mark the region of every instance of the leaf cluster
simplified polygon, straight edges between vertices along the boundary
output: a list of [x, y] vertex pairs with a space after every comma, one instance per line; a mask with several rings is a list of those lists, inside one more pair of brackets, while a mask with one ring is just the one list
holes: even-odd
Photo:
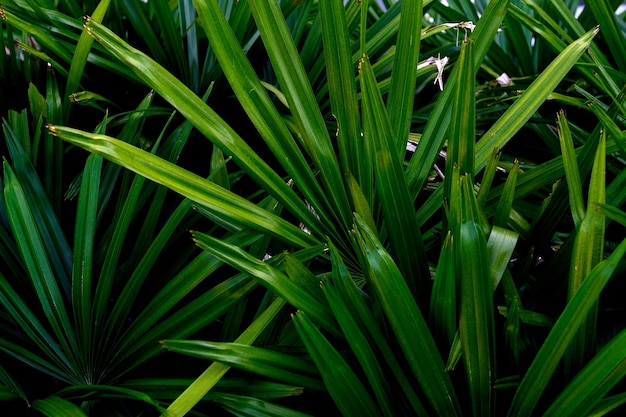
[[[475, 415], [604, 415], [624, 407], [625, 338], [624, 308], [616, 294], [623, 289], [625, 251], [624, 82], [626, 48], [623, 17], [612, 2], [474, 0], [358, 1], [165, 0], [131, 1], [8, 1], [2, 7], [0, 73], [21, 80], [30, 111], [8, 111], [3, 121], [4, 158], [0, 203], [0, 400], [17, 409], [29, 407], [46, 415], [137, 415], [157, 412], [164, 416], [210, 415], [217, 409], [236, 415]], [[51, 381], [38, 391], [30, 379], [18, 377], [24, 371]], [[124, 91], [142, 92], [134, 109], [122, 98]]]

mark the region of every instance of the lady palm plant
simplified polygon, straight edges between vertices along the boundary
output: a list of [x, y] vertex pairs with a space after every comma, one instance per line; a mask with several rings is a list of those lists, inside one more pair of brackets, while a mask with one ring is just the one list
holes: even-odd
[[[42, 137], [44, 121], [60, 123], [71, 119], [76, 103], [103, 96], [88, 92], [72, 93], [71, 102], [61, 98], [63, 93], [79, 88], [86, 62], [91, 59], [88, 37], [71, 36], [71, 42], [54, 44], [54, 25], [28, 24], [23, 15], [35, 14], [41, 19], [45, 5], [35, 4], [31, 10], [17, 4], [2, 13], [8, 24], [42, 37], [39, 41], [60, 47], [49, 54], [59, 53], [74, 40], [78, 51], [66, 64], [70, 71], [49, 70], [43, 95], [33, 83], [28, 91], [31, 113], [10, 111], [3, 123], [3, 140], [8, 150], [1, 183], [3, 191], [0, 203], [2, 265], [0, 269], [3, 335], [0, 339], [3, 408], [22, 415], [29, 407], [46, 415], [125, 415], [163, 409], [164, 401], [177, 396], [189, 380], [175, 372], [164, 370], [157, 358], [163, 351], [156, 341], [171, 336], [186, 337], [225, 316], [227, 321], [222, 331], [226, 337], [245, 328], [252, 341], [282, 307], [282, 302], [246, 304], [245, 300], [258, 286], [247, 274], [225, 275], [209, 280], [222, 263], [210, 254], [196, 250], [184, 230], [202, 219], [189, 199], [173, 199], [168, 191], [94, 155], [89, 157], [63, 198], [62, 190], [61, 175], [76, 175], [75, 151]], [[116, 132], [117, 138], [167, 160], [177, 160], [194, 130], [189, 122], [178, 120], [170, 111], [151, 104], [155, 95], [151, 93], [133, 110], [110, 117], [107, 112], [95, 132]], [[236, 379], [225, 378], [211, 397], [228, 401], [245, 395], [268, 399], [290, 396], [300, 391], [287, 386], [249, 379], [243, 389]], [[232, 223], [221, 237], [256, 254], [265, 254], [268, 241], [255, 232]], [[226, 188], [237, 184], [240, 174], [227, 175], [223, 155], [216, 150], [210, 158], [211, 180]], [[277, 210], [271, 199], [263, 198], [258, 203], [264, 214]], [[249, 309], [262, 315], [252, 325], [243, 321], [242, 314]], [[93, 15], [102, 17], [110, 2], [101, 2]], [[304, 262], [313, 254], [299, 251], [294, 256]], [[65, 90], [58, 81], [58, 73], [68, 76]], [[63, 14], [52, 11], [52, 24], [62, 20]], [[153, 387], [161, 387], [157, 400], [149, 395]], [[157, 132], [157, 137], [148, 138], [149, 132]], [[131, 72], [118, 72], [132, 79]]]
[[[213, 54], [241, 107], [278, 162], [269, 165], [240, 134], [199, 97], [194, 78], [172, 72], [149, 46], [151, 56], [137, 49], [93, 18], [85, 17], [85, 33], [172, 106], [264, 191], [251, 199], [231, 192], [225, 183], [201, 177], [131, 143], [98, 132], [90, 133], [54, 123], [47, 127], [52, 134], [125, 167], [186, 197], [218, 226], [208, 232], [192, 231], [193, 241], [211, 258], [231, 265], [269, 290], [277, 299], [264, 299], [248, 328], [224, 341], [179, 340], [191, 333], [158, 326], [166, 349], [215, 361], [179, 395], [156, 388], [148, 382], [133, 385], [150, 398], [172, 401], [162, 415], [183, 415], [208, 398], [237, 415], [298, 415], [338, 409], [343, 415], [602, 415], [624, 403], [619, 384], [624, 375], [623, 322], [604, 335], [601, 291], [622, 266], [626, 243], [606, 233], [609, 220], [624, 224], [623, 118], [621, 63], [602, 52], [593, 23], [601, 23], [605, 42], [621, 51], [623, 34], [608, 1], [596, 2], [575, 19], [573, 2], [554, 0], [545, 2], [449, 1], [449, 7], [433, 2], [268, 2], [253, 0], [231, 3], [197, 0], [174, 9], [180, 22], [189, 22], [194, 37], [207, 36]], [[260, 395], [219, 395], [218, 385], [232, 366], [291, 386], [328, 394], [333, 404], [320, 404], [321, 410], [271, 405]], [[599, 123], [590, 128], [544, 114], [551, 100], [570, 109], [589, 108]], [[544, 158], [516, 161], [514, 144], [530, 135], [546, 147]], [[270, 75], [261, 77], [246, 53], [259, 39], [266, 51]], [[414, 91], [433, 78], [443, 90], [423, 98], [428, 90]], [[454, 63], [444, 82], [442, 51]], [[86, 324], [92, 313], [78, 305], [76, 316]], [[515, 81], [490, 82], [506, 70]], [[263, 245], [249, 245], [262, 235]], [[157, 296], [154, 309], [165, 300]]]
[[[137, 373], [137, 368], [153, 366], [161, 350], [156, 342], [166, 336], [191, 334], [216, 320], [258, 286], [244, 274], [221, 280], [203, 290], [195, 290], [222, 263], [207, 253], [194, 253], [184, 234], [184, 226], [194, 219], [191, 201], [183, 200], [171, 206], [165, 189], [146, 183], [144, 178], [121, 172], [119, 166], [104, 163], [101, 157], [94, 155], [88, 159], [77, 186], [78, 201], [76, 207], [73, 244], [68, 243], [63, 226], [32, 163], [38, 149], [34, 146], [29, 153], [23, 149], [37, 133], [19, 127], [29, 126], [25, 113], [15, 114], [4, 125], [4, 135], [10, 150], [10, 160], [4, 164], [2, 211], [2, 243], [4, 264], [2, 274], [3, 336], [0, 344], [5, 355], [14, 359], [7, 363], [6, 389], [22, 385], [22, 399], [47, 415], [66, 415], [80, 411], [67, 400], [84, 402], [84, 409], [102, 414], [141, 409], [135, 402], [148, 403], [150, 408], [163, 406], [136, 387], [161, 384], [177, 392], [180, 381], [159, 370]], [[140, 130], [147, 117], [162, 113], [150, 107], [150, 96], [127, 119], [119, 136], [139, 145]], [[192, 127], [185, 123], [151, 148], [175, 158]], [[50, 383], [38, 383], [38, 390], [52, 395], [38, 399], [31, 383], [18, 377], [22, 368], [15, 359], [48, 376]], [[264, 245], [256, 232], [241, 230], [224, 239], [262, 252]], [[134, 228], [144, 238], [127, 241]], [[230, 326], [236, 329], [239, 325], [235, 318]], [[141, 297], [144, 292], [151, 292], [151, 298]], [[165, 262], [173, 252], [176, 259]], [[120, 406], [115, 398], [125, 398]], [[154, 277], [155, 269], [163, 272]]]

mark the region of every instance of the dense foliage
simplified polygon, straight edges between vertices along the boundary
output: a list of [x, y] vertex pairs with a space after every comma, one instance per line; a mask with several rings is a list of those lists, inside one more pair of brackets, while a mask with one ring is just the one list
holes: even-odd
[[595, 416], [620, 413], [626, 409], [626, 313], [623, 301], [626, 243], [626, 136], [625, 132], [626, 30], [620, 1], [536, 0], [346, 0], [5, 0], [0, 7], [0, 105], [3, 166], [0, 182], [0, 407], [13, 415], [80, 416], [198, 415], [281, 416], [329, 415], [368, 416]]

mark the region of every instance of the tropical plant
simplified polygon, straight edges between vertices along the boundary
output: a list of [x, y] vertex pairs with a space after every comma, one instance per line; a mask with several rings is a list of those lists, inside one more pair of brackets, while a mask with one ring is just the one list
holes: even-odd
[[[33, 309], [14, 287], [26, 279], [3, 279], [4, 324], [12, 334], [0, 341], [3, 351], [69, 385], [44, 400], [49, 406], [121, 395], [146, 400], [168, 416], [207, 412], [216, 403], [235, 415], [295, 415], [339, 412], [345, 415], [603, 415], [624, 405], [624, 320], [614, 320], [612, 310], [624, 311], [604, 288], [624, 285], [617, 279], [624, 269], [624, 139], [624, 23], [609, 0], [588, 3], [576, 18], [578, 1], [448, 1], [448, 6], [430, 1], [295, 2], [150, 1], [157, 29], [145, 28], [142, 42], [120, 37], [120, 24], [102, 24], [109, 1], [102, 1], [93, 17], [85, 17], [83, 38], [97, 41], [80, 55], [86, 60], [102, 57], [118, 74], [148, 87], [183, 116], [182, 126], [142, 150], [137, 129], [112, 136], [105, 122], [92, 133], [49, 118], [49, 133], [90, 152], [79, 195], [73, 262], [61, 263], [73, 274], [19, 269], [31, 259], [48, 259], [49, 245], [34, 242], [32, 230], [51, 230], [22, 214], [43, 209], [36, 197], [19, 191], [37, 183], [33, 177], [18, 179], [5, 168], [5, 212], [16, 243], [12, 274], [28, 276], [37, 294], [34, 306], [70, 306], [71, 311], [49, 307], [45, 326], [36, 314], [20, 315]], [[102, 157], [139, 175], [125, 173], [134, 184], [121, 187], [113, 224], [128, 223], [144, 202], [152, 229], [163, 214], [159, 204], [147, 203], [167, 189], [182, 195], [185, 211], [192, 205], [212, 224], [194, 223], [191, 237], [203, 252], [192, 260], [173, 248], [176, 268], [158, 273], [158, 284], [131, 278], [115, 283], [106, 272], [77, 282], [93, 244], [93, 219], [99, 219], [98, 172]], [[192, 382], [144, 375], [128, 381], [125, 365], [134, 370], [158, 356], [157, 337], [165, 349], [214, 362]], [[110, 345], [120, 370], [103, 385], [90, 380], [79, 384], [47, 364], [61, 352], [76, 352], [71, 343], [80, 341], [77, 358], [97, 358]], [[213, 144], [211, 177], [206, 178], [176, 164], [180, 128], [189, 135], [192, 126]], [[224, 262], [240, 272], [190, 301], [183, 295]], [[162, 249], [151, 253], [147, 240], [138, 239], [128, 270], [146, 274], [143, 256], [156, 263]], [[242, 110], [225, 121], [215, 109], [215, 90], [233, 93]], [[8, 373], [2, 372], [7, 399], [25, 395]], [[223, 314], [227, 314], [220, 334], [193, 334]], [[18, 16], [21, 6], [3, 12], [7, 25], [27, 31]], [[252, 385], [243, 390], [224, 377], [232, 367]], [[107, 255], [124, 239], [112, 229], [104, 235]], [[122, 2], [136, 30], [144, 20], [133, 16], [131, 2]], [[204, 94], [209, 74], [219, 80], [208, 98]], [[297, 403], [280, 398], [300, 393], [311, 401]], [[141, 288], [157, 294], [145, 302], [136, 296]], [[143, 121], [155, 109], [142, 107], [134, 116]], [[161, 185], [145, 193], [144, 178]], [[191, 280], [186, 273], [211, 264]], [[244, 184], [237, 193], [231, 182], [241, 177]], [[223, 287], [236, 292], [229, 297], [217, 291]], [[254, 129], [243, 128], [238, 120], [249, 120]], [[104, 271], [117, 267], [103, 258]], [[200, 65], [200, 44], [208, 51]], [[130, 325], [123, 320], [142, 310]], [[157, 33], [171, 45], [161, 48]], [[248, 296], [258, 284], [266, 290]], [[5, 137], [16, 122], [5, 123]], [[115, 286], [113, 307], [106, 305]], [[199, 308], [213, 311], [199, 318]], [[205, 306], [209, 299], [223, 307]]]
[[[74, 70], [92, 58], [88, 46], [65, 63], [70, 68], [68, 72], [60, 65], [47, 73], [42, 96], [33, 79], [28, 90], [29, 112], [8, 112], [3, 124], [3, 137], [8, 153], [5, 160], [0, 205], [2, 330], [2, 375], [3, 409], [21, 415], [32, 409], [47, 415], [105, 415], [138, 413], [142, 410], [163, 409], [169, 398], [175, 398], [189, 381], [175, 371], [160, 371], [163, 352], [156, 341], [166, 337], [186, 337], [223, 318], [228, 319], [222, 330], [224, 337], [246, 328], [257, 333], [267, 325], [267, 320], [259, 319], [251, 326], [242, 320], [248, 294], [258, 293], [258, 285], [245, 274], [213, 274], [223, 263], [209, 254], [196, 249], [185, 230], [193, 225], [207, 225], [209, 233], [215, 227], [196, 210], [190, 200], [174, 197], [165, 189], [94, 155], [84, 160], [79, 150], [47, 137], [44, 124], [74, 120], [81, 111], [76, 104], [90, 104], [103, 120], [94, 131], [101, 133], [115, 132], [118, 138], [170, 161], [178, 160], [188, 140], [194, 136], [192, 125], [165, 108], [153, 105], [154, 93], [149, 93], [137, 108], [111, 116], [98, 105], [112, 102], [101, 94], [85, 91], [70, 94], [71, 101], [61, 98], [79, 86], [84, 73]], [[302, 390], [249, 379], [243, 389], [235, 378], [226, 378], [212, 396], [218, 398], [236, 393], [268, 399], [294, 395]], [[24, 30], [38, 27], [25, 24], [51, 15], [55, 23], [72, 21], [37, 3], [32, 10], [17, 4], [2, 12], [8, 23]], [[268, 241], [256, 232], [233, 227], [225, 240], [263, 254]], [[227, 175], [223, 156], [216, 150], [210, 158], [210, 179], [226, 188], [238, 185], [240, 174]], [[37, 31], [41, 42], [55, 45], [54, 28], [39, 22], [49, 32]], [[145, 387], [164, 387], [156, 400], [145, 394]], [[272, 199], [262, 198], [258, 205], [271, 213], [274, 209]], [[250, 309], [256, 309], [274, 311], [277, 305], [255, 304]], [[103, 16], [109, 2], [102, 2], [93, 16]], [[66, 193], [63, 176], [75, 177]], [[66, 87], [60, 86], [58, 74], [68, 75]], [[81, 45], [91, 38], [71, 37]], [[132, 72], [118, 72], [133, 81]]]

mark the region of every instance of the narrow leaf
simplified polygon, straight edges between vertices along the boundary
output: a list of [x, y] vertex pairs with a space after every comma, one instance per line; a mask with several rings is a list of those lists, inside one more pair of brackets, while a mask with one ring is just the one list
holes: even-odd
[[623, 330], [608, 343], [575, 377], [555, 400], [544, 415], [545, 417], [562, 416], [573, 416], [587, 415], [613, 387], [626, 377], [626, 330]]
[[[426, 269], [427, 263], [421, 233], [414, 214], [414, 208], [403, 171], [402, 161], [394, 150], [394, 144], [390, 122], [379, 91], [368, 57], [364, 56], [360, 61], [360, 67], [364, 132], [364, 141], [372, 143], [374, 154], [376, 187], [391, 245], [391, 251], [396, 260], [397, 264], [411, 289], [417, 297], [423, 300], [430, 277]], [[408, 252], [407, 248], [413, 249]]]
[[563, 157], [563, 164], [567, 181], [570, 201], [570, 205], [574, 222], [578, 229], [585, 215], [580, 174], [571, 134], [565, 114], [562, 110], [557, 116], [557, 124]]
[[287, 185], [268, 165], [242, 138], [196, 95], [174, 76], [159, 65], [152, 59], [136, 49], [131, 47], [115, 34], [103, 26], [88, 18], [85, 23], [89, 33], [109, 51], [122, 61], [144, 81], [171, 104], [202, 133], [222, 149], [227, 156], [232, 156], [234, 162], [275, 197], [282, 204], [298, 218], [304, 220], [308, 224], [314, 224], [318, 221], [308, 208]]
[[600, 31], [597, 27], [572, 43], [564, 49], [509, 108], [488, 131], [484, 133], [483, 137], [478, 143], [476, 149], [476, 169], [482, 169], [489, 158], [489, 154], [494, 147], [502, 148], [513, 136], [530, 118], [569, 71], [577, 62], [581, 56], [587, 49], [595, 36]]
[[395, 145], [393, 149], [403, 158], [410, 128], [415, 98], [414, 88], [417, 75], [416, 64], [419, 59], [422, 26], [423, 4], [422, 0], [404, 2], [402, 5], [400, 23], [397, 36], [396, 48], [391, 76], [390, 89], [387, 105], [390, 116], [390, 122], [393, 127], [393, 134]]
[[623, 240], [609, 257], [597, 265], [586, 278], [568, 303], [535, 357], [518, 388], [509, 409], [508, 417], [529, 417], [533, 415], [533, 411], [565, 352], [579, 329], [586, 319], [588, 313], [596, 302], [602, 290], [613, 274], [626, 251], [626, 240]]
[[[585, 215], [577, 231], [572, 255], [568, 291], [568, 299], [572, 298], [593, 268], [603, 260], [603, 252], [605, 241], [605, 216], [597, 210], [597, 205], [605, 203], [606, 149], [606, 132], [602, 131], [594, 160], [589, 188], [587, 209]], [[566, 357], [566, 374], [573, 375], [593, 352], [595, 348], [596, 336], [596, 327], [597, 305], [590, 314], [586, 322], [582, 326], [577, 336], [572, 343]]]
[[307, 246], [311, 243], [316, 242], [314, 238], [282, 219], [264, 210], [229, 191], [217, 186], [211, 182], [156, 156], [128, 144], [107, 136], [87, 133], [75, 129], [57, 126], [48, 126], [49, 130], [55, 135], [73, 144], [84, 148], [89, 151], [100, 154], [112, 161], [136, 172], [143, 176], [167, 187], [227, 218], [257, 230], [264, 230], [280, 238], [299, 246]]
[[342, 174], [336, 154], [324, 122], [322, 115], [295, 44], [292, 38], [278, 3], [261, 0], [249, 0], [249, 5], [279, 82], [286, 97], [300, 136], [315, 165], [319, 170], [320, 178], [341, 222], [347, 229], [350, 223], [351, 213]]
[[356, 227], [355, 236], [365, 259], [367, 263], [367, 278], [384, 313], [388, 320], [391, 327], [412, 371], [429, 402], [439, 415], [455, 416], [461, 414], [457, 399], [448, 375], [444, 370], [444, 363], [438, 351], [430, 331], [405, 281], [397, 267], [376, 236], [373, 231], [369, 230], [362, 220], [356, 215]]
[[476, 204], [469, 176], [463, 176], [455, 180], [460, 181], [460, 198], [452, 203], [460, 205], [460, 219], [455, 241], [455, 260], [457, 279], [460, 283], [460, 314], [459, 321], [460, 339], [471, 398], [473, 412], [474, 416], [490, 416], [492, 408], [492, 380], [494, 359], [492, 349], [495, 345], [494, 334], [493, 299], [492, 290], [489, 274], [487, 243], [479, 223], [478, 214], [475, 210]]
[[[220, 363], [214, 363], [208, 368], [190, 385], [170, 405], [165, 412], [160, 415], [163, 417], [182, 417], [194, 407], [216, 384], [231, 367]], [[284, 301], [277, 299], [260, 315], [256, 319], [235, 341], [236, 343], [251, 344], [256, 340], [263, 331], [275, 318], [284, 305]]]
[[51, 396], [43, 399], [40, 399], [33, 401], [32, 408], [40, 412], [48, 417], [87, 417], [87, 414], [74, 404], [64, 399], [55, 396]]
[[160, 343], [166, 349], [178, 353], [221, 363], [236, 368], [244, 370], [287, 383], [323, 391], [324, 387], [320, 380], [319, 376], [311, 366], [310, 362], [290, 354], [270, 350], [239, 343], [214, 342], [193, 340], [166, 340]]
[[307, 317], [306, 313], [300, 311], [293, 316], [293, 321], [302, 340], [321, 374], [329, 393], [342, 414], [348, 416], [381, 416], [380, 411], [355, 373], [337, 351]]
[[[93, 42], [93, 39], [85, 29], [81, 35], [76, 46], [72, 59], [68, 76], [65, 88], [65, 95], [68, 96], [77, 92], [79, 87]], [[101, 0], [92, 15], [91, 18], [100, 23], [103, 19], [112, 0]], [[64, 106], [64, 120], [67, 120], [67, 115], [71, 106]]]
[[227, 263], [250, 274], [293, 306], [306, 312], [317, 322], [323, 325], [326, 329], [338, 334], [336, 323], [327, 306], [311, 295], [308, 291], [297, 284], [284, 274], [264, 261], [255, 258], [240, 248], [199, 232], [193, 232], [192, 235], [197, 245], [218, 257]]

